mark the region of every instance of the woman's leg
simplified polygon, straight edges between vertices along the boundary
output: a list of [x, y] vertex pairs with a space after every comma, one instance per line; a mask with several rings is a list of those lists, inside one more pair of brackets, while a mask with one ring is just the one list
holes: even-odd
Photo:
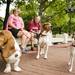
[[[31, 50], [33, 50], [34, 46], [34, 39], [35, 41], [34, 37], [34, 33], [26, 31], [27, 30], [23, 30], [24, 35], [28, 36], [27, 37], [26, 42], [27, 44], [30, 40], [31, 42]], [[28, 38], [29, 38], [29, 39], [28, 40]]]
[[19, 31], [17, 35], [20, 39], [21, 43], [21, 47], [24, 52], [25, 48], [26, 37], [22, 31]]
[[[21, 41], [21, 46], [23, 50], [24, 51], [28, 42], [29, 42], [31, 34], [30, 36], [30, 33], [24, 30], [23, 31], [19, 31], [18, 36], [20, 37]], [[28, 36], [29, 36], [29, 37], [28, 38]]]
[[24, 35], [22, 35], [21, 38], [21, 46], [24, 50], [26, 47], [26, 43], [27, 37]]

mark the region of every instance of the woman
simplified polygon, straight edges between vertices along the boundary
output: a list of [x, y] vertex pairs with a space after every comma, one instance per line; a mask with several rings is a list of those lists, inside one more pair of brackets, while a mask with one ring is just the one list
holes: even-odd
[[27, 42], [30, 40], [31, 36], [31, 35], [28, 31], [24, 30], [24, 24], [23, 19], [19, 16], [20, 12], [20, 10], [19, 9], [15, 9], [11, 12], [13, 13], [9, 16], [7, 24], [7, 29], [12, 32], [12, 34], [16, 37], [20, 37], [21, 39], [21, 47], [23, 50], [24, 52]]
[[29, 31], [31, 32], [32, 38], [32, 50], [34, 46], [33, 44], [35, 43], [33, 43], [35, 35], [37, 39], [39, 36], [37, 35], [41, 32], [42, 26], [40, 20], [40, 16], [36, 16], [35, 18], [30, 21], [28, 25], [29, 27]]
[[37, 16], [29, 22], [29, 30], [30, 32], [37, 33], [41, 31], [41, 27], [40, 16]]

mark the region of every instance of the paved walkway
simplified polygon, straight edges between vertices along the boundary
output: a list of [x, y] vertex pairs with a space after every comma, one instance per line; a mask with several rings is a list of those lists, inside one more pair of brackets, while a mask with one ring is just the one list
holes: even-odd
[[48, 55], [48, 59], [47, 60], [42, 58], [42, 57], [38, 60], [35, 59], [36, 55], [36, 51], [31, 52], [27, 54], [23, 54], [22, 56], [20, 65], [23, 70], [22, 72], [16, 72], [12, 71], [12, 72], [8, 74], [4, 74], [1, 69], [3, 68], [3, 65], [2, 67], [0, 63], [0, 75], [75, 75], [75, 66], [74, 64], [73, 72], [71, 73], [68, 72], [68, 65], [67, 65], [69, 57], [69, 47], [67, 48], [61, 48], [53, 47], [49, 49]]

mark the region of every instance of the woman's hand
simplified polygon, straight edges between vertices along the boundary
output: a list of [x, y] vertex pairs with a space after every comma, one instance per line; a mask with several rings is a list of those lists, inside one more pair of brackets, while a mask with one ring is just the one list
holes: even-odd
[[25, 29], [21, 28], [19, 29], [22, 31]]

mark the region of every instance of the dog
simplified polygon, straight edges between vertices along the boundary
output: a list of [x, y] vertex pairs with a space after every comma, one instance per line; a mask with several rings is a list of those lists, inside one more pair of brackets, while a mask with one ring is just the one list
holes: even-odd
[[70, 53], [69, 64], [68, 62], [69, 68], [69, 72], [72, 72], [73, 68], [74, 60], [75, 51], [75, 47], [73, 46], [71, 46]]
[[51, 47], [52, 43], [52, 33], [50, 29], [52, 27], [48, 24], [44, 24], [43, 29], [43, 30], [40, 35], [38, 47], [38, 50], [36, 58], [39, 59], [40, 55], [44, 54], [44, 58], [47, 59], [48, 49], [50, 45]]
[[3, 60], [6, 64], [6, 66], [4, 70], [5, 73], [7, 73], [11, 72], [11, 64], [15, 65], [14, 66], [13, 69], [14, 67], [14, 71], [21, 71], [22, 70], [19, 66], [20, 59], [21, 55], [21, 51], [19, 46], [15, 39], [10, 31], [6, 30], [2, 30], [1, 32], [0, 30], [0, 50], [1, 56]]
[[71, 44], [70, 47], [70, 56], [68, 64], [69, 66], [69, 72], [72, 72], [73, 68], [74, 61], [75, 51], [75, 31], [72, 36], [73, 39]]

